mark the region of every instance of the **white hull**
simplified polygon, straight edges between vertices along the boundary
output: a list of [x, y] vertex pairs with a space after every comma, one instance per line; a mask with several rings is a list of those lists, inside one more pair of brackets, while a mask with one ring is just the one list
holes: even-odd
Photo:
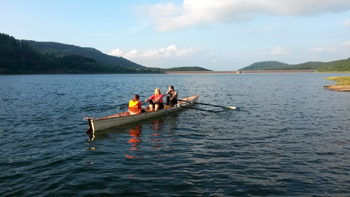
[[[183, 101], [179, 101], [179, 105], [183, 107], [174, 107], [162, 109], [157, 111], [145, 112], [140, 114], [134, 115], [129, 115], [128, 112], [125, 112], [112, 115], [95, 119], [88, 119], [90, 128], [89, 130], [92, 130], [92, 132], [96, 132], [96, 131], [105, 129], [125, 124], [135, 122], [146, 119], [164, 115], [170, 113], [178, 111], [186, 107], [186, 106], [190, 106], [194, 104], [192, 103]], [[198, 95], [194, 95], [196, 96], [193, 96], [181, 99], [182, 100], [192, 101], [196, 102], [198, 99]]]

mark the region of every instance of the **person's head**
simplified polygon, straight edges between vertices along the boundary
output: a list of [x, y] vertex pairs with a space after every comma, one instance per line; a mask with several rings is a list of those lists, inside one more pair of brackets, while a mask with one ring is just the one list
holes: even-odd
[[137, 101], [139, 100], [139, 95], [137, 94], [134, 95], [134, 100]]
[[160, 95], [161, 93], [160, 89], [158, 88], [156, 88], [154, 93], [156, 94], [154, 95]]
[[174, 91], [174, 86], [172, 85], [169, 86], [169, 91]]

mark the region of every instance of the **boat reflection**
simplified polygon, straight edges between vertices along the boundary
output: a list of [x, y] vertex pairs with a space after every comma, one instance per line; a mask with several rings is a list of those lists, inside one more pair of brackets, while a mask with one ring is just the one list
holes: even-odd
[[[89, 149], [92, 150], [98, 149], [98, 146], [103, 145], [100, 141], [107, 140], [114, 140], [120, 142], [120, 149], [124, 149], [127, 142], [126, 157], [132, 159], [143, 159], [143, 154], [150, 150], [155, 150], [160, 151], [165, 147], [169, 147], [169, 145], [166, 145], [167, 141], [173, 141], [169, 137], [169, 135], [174, 135], [177, 127], [177, 120], [178, 116], [174, 115], [160, 118], [159, 117], [138, 122], [137, 124], [128, 124], [104, 130], [89, 134]], [[141, 150], [143, 146], [145, 150]], [[95, 141], [99, 141], [98, 143]]]
[[143, 157], [142, 155], [138, 155], [140, 151], [141, 138], [140, 137], [142, 130], [142, 124], [141, 126], [137, 126], [133, 128], [130, 128], [129, 134], [130, 138], [128, 142], [130, 144], [131, 144], [130, 150], [130, 154], [128, 155], [127, 153], [126, 157], [128, 158], [137, 159], [142, 159]]

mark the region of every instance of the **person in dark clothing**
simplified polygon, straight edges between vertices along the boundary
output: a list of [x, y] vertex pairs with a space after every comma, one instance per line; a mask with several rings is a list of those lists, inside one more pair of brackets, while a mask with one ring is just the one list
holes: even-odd
[[178, 101], [178, 95], [177, 91], [174, 90], [174, 86], [172, 85], [170, 86], [169, 87], [169, 91], [165, 94], [169, 95], [166, 97], [166, 105], [170, 106], [168, 105], [172, 106], [176, 105]]

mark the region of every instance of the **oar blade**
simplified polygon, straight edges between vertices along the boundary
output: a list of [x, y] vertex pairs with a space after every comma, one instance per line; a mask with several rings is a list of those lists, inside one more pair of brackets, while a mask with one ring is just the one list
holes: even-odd
[[180, 100], [178, 101], [184, 101], [190, 103], [198, 104], [211, 106], [225, 108], [225, 109], [229, 109], [233, 110], [238, 109], [234, 106], [224, 106], [211, 104], [207, 103], [196, 102], [192, 101]]
[[230, 109], [235, 110], [237, 108], [234, 106], [225, 106], [226, 109]]

